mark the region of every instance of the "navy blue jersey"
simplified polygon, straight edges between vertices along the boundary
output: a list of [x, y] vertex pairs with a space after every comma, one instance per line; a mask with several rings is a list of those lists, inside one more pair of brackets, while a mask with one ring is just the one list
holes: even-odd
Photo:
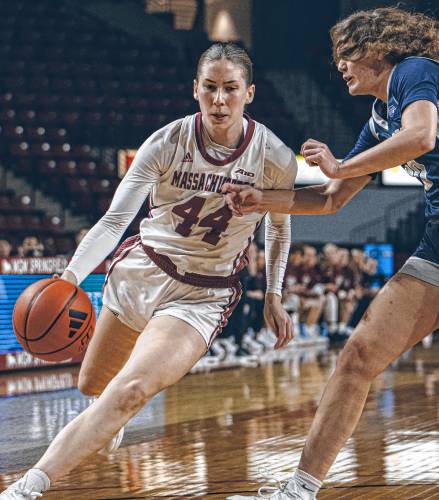
[[[439, 106], [439, 62], [423, 57], [408, 57], [394, 67], [389, 78], [387, 104], [377, 98], [372, 107], [372, 116], [365, 125], [354, 147], [345, 158], [345, 160], [350, 158], [365, 150], [370, 148], [387, 139], [400, 130], [401, 126], [401, 116], [405, 108], [414, 101], [425, 100], [433, 102], [435, 106]], [[425, 214], [428, 219], [439, 218], [439, 141], [437, 137], [435, 147], [432, 151], [425, 154], [404, 164], [403, 167], [408, 174], [418, 179], [424, 186], [426, 202]]]

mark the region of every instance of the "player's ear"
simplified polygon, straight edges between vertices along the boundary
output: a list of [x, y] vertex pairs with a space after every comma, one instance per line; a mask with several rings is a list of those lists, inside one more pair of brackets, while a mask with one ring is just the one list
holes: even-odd
[[198, 80], [195, 78], [193, 81], [193, 95], [194, 99], [198, 101]]
[[255, 93], [255, 85], [253, 84], [247, 87], [246, 104], [249, 104], [253, 101]]

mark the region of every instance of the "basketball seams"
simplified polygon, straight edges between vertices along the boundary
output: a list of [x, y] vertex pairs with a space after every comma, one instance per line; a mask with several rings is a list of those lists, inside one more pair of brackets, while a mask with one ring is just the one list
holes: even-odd
[[40, 289], [35, 293], [28, 305], [26, 311], [24, 325], [24, 334], [22, 338], [23, 338], [26, 344], [27, 345], [28, 345], [27, 338], [27, 326], [30, 313], [36, 301], [40, 296], [44, 290], [48, 288], [56, 282], [56, 280], [50, 282], [46, 284]]
[[25, 336], [28, 318], [31, 309], [36, 299], [43, 290], [50, 286], [53, 282], [51, 282], [44, 284], [44, 286], [40, 288], [42, 289], [37, 290], [28, 305], [26, 310], [24, 324], [24, 335], [20, 334], [17, 328], [16, 329], [15, 318], [15, 314], [17, 306], [17, 303], [19, 302], [20, 296], [17, 300], [14, 306], [13, 315], [13, 324], [15, 332], [24, 340], [26, 341], [26, 336]]
[[64, 350], [76, 343], [76, 342], [82, 338], [87, 331], [92, 320], [94, 316], [93, 311], [93, 306], [90, 301], [89, 308], [90, 306], [89, 315], [88, 313], [89, 318], [87, 323], [81, 335], [77, 337], [69, 344], [65, 345], [62, 347], [53, 351], [47, 352], [34, 352], [29, 349], [32, 354], [36, 356], [42, 355], [46, 355], [55, 354]]
[[75, 286], [73, 293], [69, 298], [58, 314], [46, 330], [41, 336], [35, 338], [29, 339], [26, 336], [26, 341], [28, 342], [32, 342], [40, 340], [46, 336], [62, 315], [65, 311], [67, 307], [69, 307], [72, 302], [76, 297], [78, 294], [78, 290]]

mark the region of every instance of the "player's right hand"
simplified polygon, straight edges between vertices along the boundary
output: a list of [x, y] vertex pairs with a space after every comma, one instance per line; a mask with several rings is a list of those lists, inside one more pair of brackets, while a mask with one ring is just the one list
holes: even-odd
[[54, 274], [53, 277], [53, 278], [58, 279], [62, 279], [68, 281], [76, 286], [78, 285], [76, 277], [71, 271], [65, 270], [61, 276], [61, 278], [58, 274]]
[[241, 216], [247, 213], [257, 212], [261, 209], [260, 205], [262, 200], [263, 192], [250, 186], [231, 184], [232, 183], [226, 183], [222, 186], [221, 190], [225, 197], [226, 204], [235, 216]]

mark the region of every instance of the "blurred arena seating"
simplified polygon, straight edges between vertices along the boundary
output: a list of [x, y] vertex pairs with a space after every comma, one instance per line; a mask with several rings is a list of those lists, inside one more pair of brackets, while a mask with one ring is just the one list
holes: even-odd
[[[150, 45], [88, 16], [67, 3], [44, 0], [37, 3], [0, 1], [0, 62], [3, 70], [0, 76], [0, 142], [4, 166], [30, 181], [33, 186], [54, 197], [74, 213], [88, 215], [91, 224], [107, 209], [118, 182], [116, 159], [116, 148], [136, 148], [155, 130], [177, 118], [194, 112], [198, 108], [192, 98], [193, 65], [176, 57], [174, 50], [158, 39], [151, 41]], [[283, 138], [291, 136], [291, 120], [283, 109], [282, 101], [267, 81], [257, 81], [259, 95], [251, 109], [252, 115], [268, 124]], [[32, 228], [41, 229], [38, 223], [45, 216], [35, 214], [20, 222], [25, 225], [32, 221]], [[5, 228], [18, 228], [9, 214], [0, 208], [1, 215], [5, 220]]]

